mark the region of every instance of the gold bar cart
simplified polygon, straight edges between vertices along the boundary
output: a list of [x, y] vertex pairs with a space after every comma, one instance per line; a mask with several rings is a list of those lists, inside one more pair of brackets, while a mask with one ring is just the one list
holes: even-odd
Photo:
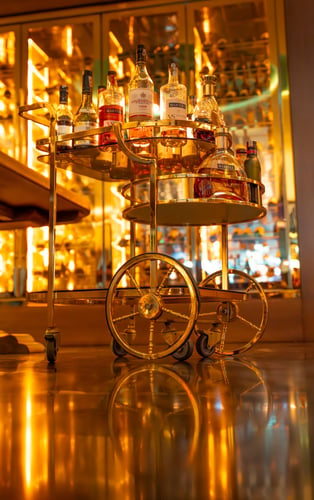
[[[59, 332], [54, 323], [54, 302], [104, 302], [108, 329], [113, 338], [112, 348], [117, 357], [129, 354], [139, 358], [154, 360], [171, 355], [178, 360], [188, 359], [193, 351], [192, 333], [197, 334], [196, 349], [201, 356], [235, 356], [251, 348], [261, 337], [266, 327], [268, 307], [264, 291], [258, 282], [246, 273], [228, 268], [228, 225], [261, 218], [267, 213], [262, 204], [263, 185], [246, 177], [240, 178], [238, 182], [256, 186], [259, 203], [195, 197], [193, 191], [194, 182], [200, 175], [197, 170], [202, 161], [211, 153], [213, 146], [209, 141], [196, 138], [194, 131], [209, 126], [191, 121], [166, 120], [146, 122], [116, 123], [110, 128], [100, 128], [59, 136], [55, 132], [55, 120], [53, 108], [48, 105], [49, 118], [39, 120], [49, 127], [49, 137], [37, 141], [37, 148], [43, 152], [42, 161], [49, 161], [50, 171], [49, 265], [48, 292], [37, 293], [29, 298], [46, 300], [48, 307], [48, 327], [45, 334], [48, 361], [54, 363], [57, 355]], [[82, 290], [66, 291], [54, 289], [54, 233], [56, 208], [55, 181], [57, 168], [70, 168], [74, 172], [108, 182], [121, 182], [120, 192], [130, 203], [123, 213], [123, 217], [130, 222], [130, 258], [115, 273], [107, 289], [97, 290]], [[198, 283], [188, 268], [171, 256], [158, 252], [158, 226], [202, 226], [221, 225], [221, 269]], [[115, 133], [116, 141], [84, 149], [74, 147], [68, 152], [58, 152], [58, 143], [83, 137], [111, 132]], [[150, 231], [150, 252], [136, 254], [135, 227], [137, 223], [149, 225]], [[35, 104], [20, 107], [20, 116], [36, 121], [36, 109], [43, 107]], [[164, 188], [171, 186], [172, 190], [166, 197]]]

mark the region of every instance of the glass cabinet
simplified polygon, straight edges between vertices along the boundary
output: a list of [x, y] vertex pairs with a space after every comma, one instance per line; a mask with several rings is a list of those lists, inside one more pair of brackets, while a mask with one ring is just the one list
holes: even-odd
[[[143, 43], [148, 51], [148, 70], [154, 82], [155, 98], [154, 116], [159, 117], [159, 88], [167, 82], [168, 63], [173, 60], [179, 65], [180, 82], [187, 86], [189, 95], [201, 96], [201, 75], [217, 74], [217, 99], [231, 133], [234, 154], [250, 140], [256, 141], [262, 169], [262, 180], [265, 185], [264, 203], [268, 213], [263, 219], [245, 225], [235, 224], [229, 228], [229, 267], [244, 269], [267, 288], [299, 288], [299, 264], [292, 157], [286, 71], [282, 51], [284, 35], [278, 26], [273, 0], [214, 0], [209, 2], [193, 1], [159, 2], [157, 7], [151, 2], [106, 5], [101, 7], [73, 9], [69, 11], [46, 14], [43, 21], [24, 19], [12, 29], [0, 31], [0, 149], [48, 176], [48, 163], [35, 149], [35, 141], [48, 133], [33, 122], [21, 125], [17, 118], [17, 104], [45, 101], [57, 106], [59, 85], [68, 84], [70, 105], [74, 114], [79, 105], [81, 96], [81, 77], [83, 69], [92, 69], [94, 78], [94, 103], [97, 104], [97, 86], [105, 84], [107, 70], [117, 70], [119, 87], [125, 92], [127, 110], [127, 86], [134, 68], [136, 44]], [[69, 289], [105, 287], [113, 273], [129, 256], [130, 224], [121, 216], [126, 204], [118, 183], [108, 183], [67, 170], [58, 170], [58, 183], [87, 197], [91, 205], [91, 214], [81, 222], [56, 227], [56, 288]], [[158, 233], [158, 251], [172, 255], [187, 265], [198, 260], [203, 276], [216, 270], [220, 260], [220, 234], [218, 226], [196, 228], [160, 227]], [[27, 229], [27, 288], [29, 292], [47, 288], [47, 272], [48, 232], [45, 228]], [[12, 292], [12, 277], [14, 273], [14, 234], [9, 232], [10, 238], [0, 232], [2, 247], [0, 262], [0, 293]], [[136, 252], [148, 251], [149, 227], [138, 224], [136, 230]], [[4, 271], [3, 259], [13, 263]], [[170, 192], [173, 187], [169, 185], [164, 188]], [[6, 248], [11, 236], [12, 246]]]

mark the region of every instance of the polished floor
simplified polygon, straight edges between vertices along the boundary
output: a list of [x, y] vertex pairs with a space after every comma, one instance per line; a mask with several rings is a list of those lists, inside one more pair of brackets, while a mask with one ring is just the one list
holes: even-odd
[[109, 348], [60, 348], [55, 367], [48, 366], [43, 354], [0, 355], [0, 500], [42, 499], [63, 500], [238, 500], [312, 500], [314, 494], [314, 344], [266, 344], [260, 343], [241, 359], [215, 360], [201, 360], [196, 353], [186, 362], [177, 362], [171, 357], [154, 363], [129, 357], [116, 359]]

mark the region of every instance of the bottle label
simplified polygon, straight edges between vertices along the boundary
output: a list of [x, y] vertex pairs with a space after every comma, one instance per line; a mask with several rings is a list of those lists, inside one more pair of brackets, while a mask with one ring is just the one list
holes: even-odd
[[230, 164], [222, 163], [217, 163], [217, 169], [225, 171], [234, 171], [235, 169], [234, 165]]
[[[59, 135], [63, 135], [72, 133], [72, 126], [68, 120], [64, 120], [63, 122], [62, 120], [57, 123], [57, 134]], [[68, 141], [62, 141], [58, 142], [57, 149], [60, 150], [66, 149], [70, 149], [72, 145], [72, 141], [70, 140], [66, 140]]]
[[100, 107], [99, 110], [99, 126], [101, 127], [106, 126], [108, 125], [104, 122], [109, 122], [108, 126], [109, 125], [115, 121], [123, 121], [123, 110], [122, 106], [112, 104], [114, 105], [105, 105]]
[[[90, 136], [82, 139], [75, 139], [75, 145], [78, 146], [93, 146], [97, 144], [97, 140], [95, 134], [94, 136]], [[93, 121], [87, 121], [80, 124], [75, 125], [74, 130], [74, 132], [80, 132], [88, 130], [92, 128], [94, 128], [98, 125]]]
[[153, 117], [153, 89], [139, 88], [137, 89], [130, 89], [129, 98], [129, 121], [144, 120], [151, 120]]
[[169, 119], [186, 120], [186, 103], [182, 100], [178, 100], [166, 99], [165, 119]]
[[58, 135], [63, 135], [72, 133], [72, 125], [68, 125], [67, 123], [61, 123], [63, 122], [59, 123], [58, 123], [57, 127], [57, 131]]

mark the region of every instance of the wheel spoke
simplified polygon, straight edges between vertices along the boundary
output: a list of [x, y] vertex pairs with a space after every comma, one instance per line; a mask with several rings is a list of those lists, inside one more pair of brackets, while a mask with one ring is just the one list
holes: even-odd
[[216, 311], [213, 312], [199, 313], [198, 318], [200, 317], [204, 318], [212, 316], [216, 316]]
[[260, 327], [259, 325], [256, 325], [242, 316], [237, 315], [237, 319], [238, 319], [242, 322], [252, 327], [252, 328], [257, 330], [258, 331]]
[[145, 295], [144, 294], [144, 290], [143, 292], [140, 287], [132, 274], [129, 270], [126, 270], [126, 273], [127, 275], [130, 279], [141, 296]]
[[139, 315], [139, 313], [140, 312], [136, 311], [129, 314], [122, 316], [117, 317], [112, 319], [113, 323], [115, 323], [122, 320], [134, 318], [134, 317]]
[[171, 266], [166, 273], [161, 282], [158, 286], [156, 292], [158, 295], [160, 292], [160, 291], [163, 287], [163, 286], [175, 268], [172, 266]]
[[179, 317], [186, 320], [189, 320], [189, 316], [179, 312], [172, 310], [163, 307], [163, 311], [168, 313], [177, 317]]

